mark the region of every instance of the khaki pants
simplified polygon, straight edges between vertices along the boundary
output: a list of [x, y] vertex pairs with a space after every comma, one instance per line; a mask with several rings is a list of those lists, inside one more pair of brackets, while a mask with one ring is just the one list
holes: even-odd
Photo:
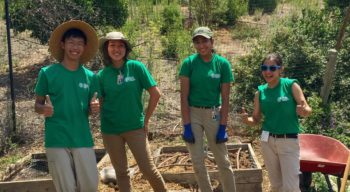
[[130, 183], [130, 177], [128, 171], [128, 165], [126, 152], [125, 143], [127, 143], [143, 175], [149, 182], [155, 192], [160, 192], [167, 191], [165, 187], [165, 183], [161, 175], [155, 166], [153, 158], [151, 154], [148, 141], [145, 134], [144, 129], [140, 129], [131, 131], [118, 135], [114, 135], [102, 134], [104, 144], [106, 149], [109, 154], [112, 164], [116, 172], [117, 181], [119, 188], [120, 192], [129, 192], [133, 190]]
[[300, 163], [299, 158], [300, 154], [299, 141], [298, 139], [290, 138], [275, 138], [270, 136], [267, 142], [261, 142], [263, 159], [267, 169], [270, 181], [272, 187], [272, 191], [277, 192], [300, 192], [299, 185], [299, 175]]
[[93, 148], [46, 148], [46, 155], [47, 155], [49, 171], [53, 179], [54, 184], [57, 192], [96, 192], [98, 188], [98, 174], [95, 154]]
[[[196, 179], [200, 189], [203, 192], [212, 192], [212, 188], [209, 177], [207, 169], [205, 166], [204, 161], [206, 155], [204, 152], [204, 133], [205, 133], [210, 150], [213, 154], [217, 165], [219, 170], [219, 175], [221, 183], [223, 187], [224, 192], [236, 192], [234, 177], [232, 167], [231, 167], [226, 146], [224, 143], [216, 144], [216, 136], [218, 129], [219, 123], [219, 119], [213, 119], [212, 116], [213, 109], [203, 109], [192, 107], [191, 106], [190, 111], [192, 129], [195, 139], [195, 143], [193, 144], [186, 143], [189, 150], [195, 174]], [[219, 109], [216, 109], [216, 113], [218, 116]]]

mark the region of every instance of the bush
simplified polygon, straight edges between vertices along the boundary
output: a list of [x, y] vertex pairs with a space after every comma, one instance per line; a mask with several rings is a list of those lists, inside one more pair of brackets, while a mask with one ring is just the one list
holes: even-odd
[[247, 0], [204, 0], [206, 1], [200, 0], [192, 0], [191, 3], [192, 9], [194, 12], [195, 17], [199, 25], [208, 25], [206, 26], [214, 25], [223, 26], [228, 25], [232, 26], [235, 22], [238, 17], [246, 13], [247, 6]]
[[324, 0], [325, 4], [329, 7], [335, 7], [344, 8], [348, 6], [350, 6], [350, 4], [349, 0]]
[[192, 49], [191, 45], [192, 43], [191, 39], [191, 35], [189, 32], [185, 31], [173, 31], [162, 37], [161, 41], [163, 48], [162, 54], [167, 58], [170, 58], [180, 60], [180, 61], [192, 53]]
[[256, 9], [262, 9], [263, 11], [263, 13], [271, 13], [276, 9], [277, 5], [277, 0], [249, 0], [248, 3], [248, 10], [249, 14], [254, 14], [254, 13]]
[[182, 29], [182, 20], [179, 6], [175, 4], [171, 4], [166, 6], [165, 7], [161, 14], [162, 16], [162, 25], [160, 29], [161, 33], [161, 34], [165, 34], [171, 31], [178, 30]]
[[101, 2], [97, 0], [63, 0], [59, 1], [41, 0], [23, 1], [20, 0], [10, 3], [10, 11], [12, 22], [11, 27], [17, 32], [22, 32], [26, 30], [32, 30], [31, 36], [40, 40], [42, 44], [48, 43], [47, 42], [53, 29], [60, 24], [65, 21], [73, 19], [77, 19], [85, 21], [94, 26], [112, 25], [116, 27], [121, 26], [125, 23], [127, 16], [127, 8], [126, 4], [119, 0], [110, 0]]

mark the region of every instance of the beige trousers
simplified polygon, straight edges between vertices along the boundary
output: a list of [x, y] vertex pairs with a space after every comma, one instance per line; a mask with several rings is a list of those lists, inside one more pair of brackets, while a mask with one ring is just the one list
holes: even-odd
[[144, 129], [139, 129], [131, 131], [118, 135], [114, 135], [102, 134], [103, 138], [104, 145], [110, 157], [111, 161], [116, 173], [117, 181], [119, 188], [120, 192], [128, 192], [132, 191], [128, 169], [128, 165], [125, 144], [127, 144], [135, 159], [143, 175], [149, 182], [155, 192], [162, 192], [167, 191], [165, 187], [165, 183], [161, 175], [155, 166], [153, 158], [151, 154], [149, 144], [145, 134]]
[[47, 155], [49, 171], [53, 179], [54, 184], [57, 192], [96, 192], [98, 188], [98, 174], [95, 154], [93, 148], [46, 148], [46, 155]]
[[[204, 164], [204, 160], [206, 156], [204, 146], [205, 143], [204, 136], [205, 133], [210, 150], [213, 154], [217, 165], [219, 170], [219, 175], [221, 183], [224, 192], [235, 192], [236, 190], [234, 177], [232, 168], [229, 160], [227, 148], [225, 144], [226, 143], [216, 144], [216, 135], [218, 130], [219, 124], [219, 118], [215, 119], [212, 118], [213, 114], [213, 109], [203, 109], [192, 107], [190, 107], [190, 112], [192, 129], [195, 139], [195, 143], [193, 144], [186, 143], [187, 147], [189, 150], [195, 174], [196, 179], [199, 187], [202, 192], [212, 192], [212, 188], [209, 177], [207, 169]], [[219, 108], [214, 111], [219, 116]]]
[[272, 191], [277, 192], [300, 192], [299, 185], [299, 174], [300, 164], [299, 157], [300, 155], [299, 140], [294, 138], [275, 138], [270, 136], [267, 142], [261, 142], [263, 159], [267, 169], [270, 181], [272, 187]]

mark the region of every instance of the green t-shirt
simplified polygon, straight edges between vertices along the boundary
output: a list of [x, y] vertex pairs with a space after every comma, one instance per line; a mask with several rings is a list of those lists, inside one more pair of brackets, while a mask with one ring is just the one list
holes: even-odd
[[110, 65], [106, 67], [98, 73], [99, 83], [100, 81], [101, 92], [103, 99], [103, 104], [101, 114], [101, 132], [107, 134], [120, 134], [125, 132], [142, 128], [144, 125], [144, 116], [142, 100], [142, 94], [144, 89], [148, 89], [156, 85], [156, 83], [143, 63], [135, 60], [127, 60], [124, 64], [122, 68], [116, 68]]
[[98, 82], [96, 77], [93, 72], [80, 65], [77, 70], [73, 71], [67, 70], [63, 65], [56, 63], [41, 69], [35, 89], [35, 93], [39, 96], [49, 95], [54, 109], [53, 116], [45, 118], [45, 147], [68, 147], [72, 148], [83, 147], [93, 147], [93, 141], [88, 119], [89, 104], [94, 92], [98, 92]]
[[198, 53], [196, 53], [186, 58], [182, 64], [179, 75], [180, 76], [188, 77], [190, 80], [190, 88], [188, 101], [190, 106], [204, 106], [209, 107], [221, 105], [221, 84], [233, 82], [233, 75], [231, 70], [231, 66], [228, 60], [221, 56], [217, 54], [213, 54], [213, 58], [210, 62], [206, 62], [202, 59]]
[[296, 79], [280, 78], [279, 84], [273, 88], [269, 88], [267, 84], [261, 85], [258, 88], [260, 95], [259, 100], [262, 113], [264, 115], [264, 119], [262, 127], [262, 130], [268, 131], [275, 134], [290, 134], [299, 133], [300, 128], [298, 118], [296, 111], [296, 102], [293, 96], [292, 89], [292, 83], [298, 83]]

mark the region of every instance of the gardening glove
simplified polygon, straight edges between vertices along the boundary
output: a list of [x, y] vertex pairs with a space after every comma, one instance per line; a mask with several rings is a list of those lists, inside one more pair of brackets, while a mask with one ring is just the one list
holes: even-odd
[[216, 137], [216, 142], [217, 144], [227, 142], [228, 140], [228, 136], [226, 130], [226, 125], [221, 125], [220, 123], [219, 127]]
[[184, 126], [184, 131], [182, 137], [185, 142], [192, 143], [192, 144], [196, 142], [195, 141], [194, 136], [192, 131], [192, 127], [190, 123], [186, 124]]

